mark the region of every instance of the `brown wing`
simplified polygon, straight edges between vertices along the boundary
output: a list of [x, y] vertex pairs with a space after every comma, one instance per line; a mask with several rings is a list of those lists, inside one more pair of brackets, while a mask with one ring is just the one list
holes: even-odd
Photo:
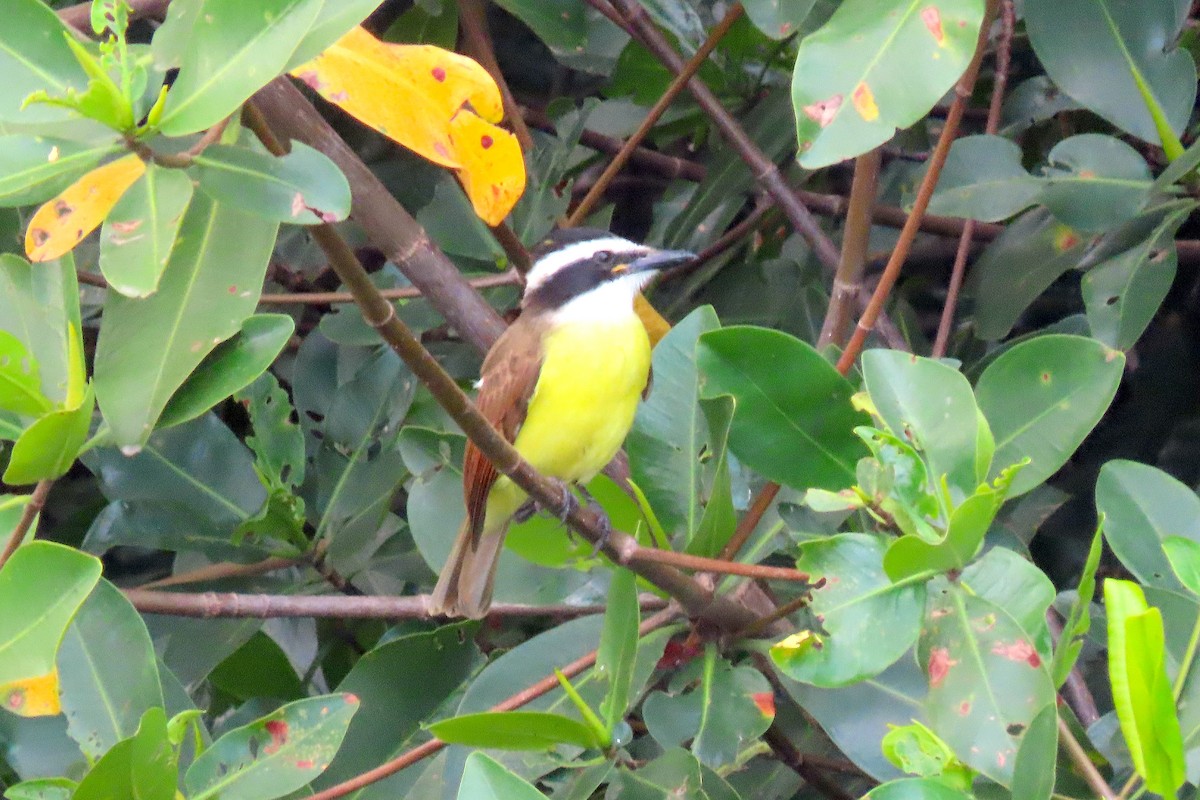
[[[514, 442], [526, 415], [528, 404], [537, 382], [542, 360], [540, 331], [522, 317], [505, 332], [489, 352], [481, 370], [482, 382], [476, 401], [477, 408], [510, 443]], [[498, 475], [494, 465], [468, 440], [464, 461], [463, 480], [468, 518], [473, 537], [478, 537], [482, 530], [488, 495]]]

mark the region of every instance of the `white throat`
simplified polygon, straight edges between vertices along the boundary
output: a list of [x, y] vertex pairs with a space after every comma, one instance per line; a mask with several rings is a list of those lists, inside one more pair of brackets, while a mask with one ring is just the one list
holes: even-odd
[[639, 273], [608, 281], [565, 303], [551, 312], [550, 317], [553, 325], [584, 322], [591, 323], [617, 323], [625, 321], [634, 314], [634, 298], [652, 277], [652, 273]]

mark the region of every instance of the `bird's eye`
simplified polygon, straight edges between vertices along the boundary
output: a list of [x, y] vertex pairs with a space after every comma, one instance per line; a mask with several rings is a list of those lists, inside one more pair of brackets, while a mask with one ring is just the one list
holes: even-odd
[[613, 253], [605, 250], [603, 251], [598, 251], [594, 257], [599, 264], [609, 264], [613, 259]]

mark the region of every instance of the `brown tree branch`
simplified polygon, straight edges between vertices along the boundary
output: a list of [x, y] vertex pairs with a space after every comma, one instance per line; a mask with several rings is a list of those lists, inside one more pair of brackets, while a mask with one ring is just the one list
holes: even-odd
[[[354, 296], [348, 292], [298, 292], [294, 293], [263, 293], [259, 299], [259, 304], [301, 304], [312, 305], [343, 304], [355, 302]], [[498, 287], [519, 285], [521, 281], [520, 275], [513, 270], [497, 275], [491, 275], [467, 280], [468, 285], [478, 290]], [[422, 292], [415, 286], [389, 289], [380, 289], [380, 295], [384, 298], [390, 300], [422, 297]]]
[[867, 307], [857, 324], [849, 342], [837, 365], [839, 370], [845, 375], [861, 353], [867, 336], [873, 327], [896, 281], [919, 228], [919, 221], [928, 205], [960, 123], [963, 112], [975, 82], [986, 46], [989, 29], [997, 11], [998, 0], [988, 0], [974, 55], [955, 87], [955, 97], [921, 183], [910, 215], [898, 238], [889, 260]]
[[492, 77], [499, 88], [505, 113], [523, 152], [529, 153], [533, 148], [533, 139], [496, 59], [486, 18], [486, 0], [458, 0], [460, 26], [463, 34], [463, 43], [468, 54], [484, 67]]
[[53, 480], [45, 479], [37, 483], [27, 502], [17, 523], [13, 529], [0, 554], [0, 567], [1, 569], [15, 551], [20, 547], [27, 533], [43, 507], [50, 490], [54, 484]]
[[876, 148], [856, 158], [852, 186], [848, 205], [840, 260], [833, 280], [829, 305], [817, 343], [819, 348], [831, 343], [840, 348], [845, 345], [853, 313], [858, 309], [858, 299], [865, 269], [875, 199], [882, 156], [880, 148]]

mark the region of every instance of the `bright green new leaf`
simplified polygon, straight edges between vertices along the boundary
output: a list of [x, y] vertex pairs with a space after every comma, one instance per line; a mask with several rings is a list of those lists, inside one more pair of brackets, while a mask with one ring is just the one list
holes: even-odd
[[543, 800], [544, 796], [539, 790], [485, 754], [475, 751], [467, 759], [457, 796], [458, 800]]
[[137, 800], [174, 800], [177, 796], [178, 765], [176, 751], [169, 740], [167, 715], [163, 708], [156, 706], [146, 710], [142, 716], [133, 739], [130, 754], [132, 785], [131, 796]]
[[68, 325], [73, 324], [76, 337], [80, 329], [79, 293], [73, 259], [66, 257], [55, 262], [32, 265], [26, 260], [11, 254], [0, 254], [0, 296], [5, 299], [0, 305], [0, 330], [7, 331], [21, 340], [39, 366], [42, 393], [54, 403], [66, 403], [71, 376], [78, 380], [79, 374], [70, 369], [71, 336]]
[[862, 800], [972, 800], [975, 796], [969, 792], [956, 788], [939, 779], [933, 778], [906, 778], [901, 780], [890, 781], [876, 787], [863, 797]]
[[51, 401], [42, 394], [38, 365], [21, 340], [4, 330], [0, 330], [0, 408], [25, 416], [39, 416], [54, 407]]
[[193, 192], [192, 180], [182, 170], [162, 168], [150, 162], [143, 174], [121, 197], [106, 217], [101, 229], [100, 268], [112, 289], [134, 299], [148, 296], [156, 290], [175, 243], [177, 234]]
[[944, 0], [936, 5], [910, 0], [846, 0], [823, 27], [801, 41], [794, 72], [792, 90], [800, 147], [800, 164], [813, 170], [860, 154], [891, 139], [897, 128], [905, 128], [920, 120], [957, 80], [973, 56], [985, 6], [981, 0]]
[[293, 142], [291, 153], [278, 157], [242, 147], [215, 144], [193, 159], [200, 189], [219, 202], [247, 213], [283, 223], [310, 225], [339, 221], [348, 217], [350, 206], [350, 189], [341, 171], [327, 156], [300, 142]]
[[0, 74], [5, 78], [0, 84], [0, 121], [26, 123], [57, 122], [67, 119], [71, 113], [61, 108], [39, 105], [22, 108], [25, 99], [39, 89], [64, 96], [68, 90], [82, 91], [88, 82], [87, 76], [76, 60], [67, 42], [68, 31], [51, 8], [38, 0], [8, 0], [4, 7], [5, 21], [0, 32]]
[[189, 797], [195, 800], [208, 800], [219, 797], [223, 800], [269, 800], [289, 794], [305, 785], [322, 772], [332, 759], [359, 704], [358, 698], [347, 693], [308, 698], [290, 703], [251, 723], [228, 732], [217, 740], [192, 763], [184, 777], [184, 784]]
[[89, 384], [79, 405], [72, 408], [53, 411], [41, 417], [28, 427], [15, 442], [7, 467], [3, 475], [4, 482], [14, 485], [25, 485], [35, 483], [40, 480], [57, 478], [65, 474], [75, 462], [87, 438], [95, 403], [93, 390]]
[[1103, 550], [1103, 534], [1105, 521], [1102, 513], [1079, 579], [1076, 599], [1064, 624], [1054, 656], [1051, 672], [1056, 688], [1063, 685], [1076, 662], [1082, 649], [1085, 637], [1090, 628], [1091, 622], [1090, 612], [1095, 593], [1096, 573]]
[[587, 748], [601, 747], [590, 727], [574, 719], [558, 714], [529, 711], [510, 711], [506, 712], [484, 712], [457, 716], [428, 725], [429, 732], [445, 742], [480, 748], [514, 750], [547, 750], [564, 744]]
[[132, 760], [133, 738], [126, 738], [109, 749], [99, 760], [95, 762], [81, 780], [71, 800], [105, 800], [116, 797], [134, 797]]

